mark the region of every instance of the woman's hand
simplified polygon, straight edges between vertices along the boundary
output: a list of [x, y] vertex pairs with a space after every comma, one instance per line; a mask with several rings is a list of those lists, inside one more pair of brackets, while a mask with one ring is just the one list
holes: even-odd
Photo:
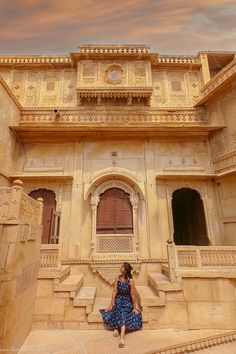
[[134, 308], [133, 311], [136, 315], [137, 314], [141, 311], [137, 308]]
[[113, 308], [113, 306], [111, 305], [104, 311], [106, 312], [110, 312]]

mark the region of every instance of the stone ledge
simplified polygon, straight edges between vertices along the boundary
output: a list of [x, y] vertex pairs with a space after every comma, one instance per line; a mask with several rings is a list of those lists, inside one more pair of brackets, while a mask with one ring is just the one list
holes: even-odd
[[144, 354], [182, 354], [194, 352], [223, 344], [236, 341], [236, 331], [233, 331], [226, 334], [222, 334], [206, 337], [208, 338], [193, 340], [194, 341], [189, 341], [183, 344], [179, 344], [170, 346], [160, 349], [148, 351], [148, 352]]

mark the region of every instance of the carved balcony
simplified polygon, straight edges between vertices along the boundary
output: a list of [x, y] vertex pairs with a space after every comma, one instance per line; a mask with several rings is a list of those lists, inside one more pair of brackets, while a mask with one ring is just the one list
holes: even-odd
[[77, 87], [76, 91], [77, 91], [78, 104], [80, 105], [87, 101], [95, 99], [98, 105], [101, 105], [105, 100], [110, 99], [115, 100], [113, 101], [126, 99], [127, 105], [132, 105], [134, 99], [140, 101], [142, 98], [148, 106], [150, 103], [150, 99], [153, 91], [153, 87], [119, 87], [115, 86], [113, 87], [101, 87], [97, 88], [85, 87]]
[[202, 105], [207, 103], [215, 99], [220, 95], [227, 90], [232, 82], [236, 77], [236, 57], [234, 57], [234, 59], [217, 74], [206, 84], [202, 87], [201, 92], [201, 94], [198, 100], [195, 105], [196, 106]]

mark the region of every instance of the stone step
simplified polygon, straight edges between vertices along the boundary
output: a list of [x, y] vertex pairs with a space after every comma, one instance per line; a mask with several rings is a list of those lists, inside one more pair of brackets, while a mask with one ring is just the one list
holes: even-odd
[[152, 289], [148, 286], [136, 286], [137, 291], [138, 295], [138, 299], [142, 308], [144, 308], [152, 306], [164, 306], [165, 304], [165, 297], [163, 296], [157, 296]]
[[161, 264], [161, 271], [168, 279], [170, 275], [170, 270], [168, 265], [164, 264]]
[[163, 292], [170, 291], [181, 291], [182, 289], [182, 282], [178, 282], [174, 283], [170, 282], [166, 276], [164, 274], [160, 273], [149, 273], [148, 276], [148, 280], [150, 285], [157, 293], [160, 291], [165, 291]]
[[57, 269], [49, 268], [40, 268], [39, 271], [37, 278], [40, 279], [53, 279], [57, 280], [58, 283], [64, 279], [65, 278], [69, 276], [71, 268], [70, 265], [61, 265], [61, 267]]
[[65, 279], [62, 282], [58, 283], [54, 282], [54, 291], [56, 292], [60, 291], [61, 292], [70, 292], [70, 297], [73, 298], [77, 295], [82, 285], [83, 281], [83, 274], [77, 274], [75, 275], [70, 275]]
[[96, 298], [94, 304], [92, 312], [89, 314], [88, 315], [88, 323], [96, 322], [97, 323], [102, 323], [103, 321], [102, 317], [99, 311], [99, 309], [103, 309], [107, 308], [110, 304], [111, 299], [109, 298]]
[[86, 308], [86, 314], [87, 314], [91, 313], [93, 305], [95, 301], [96, 289], [96, 287], [81, 287], [80, 291], [79, 292], [76, 296], [73, 301], [73, 306], [85, 306]]

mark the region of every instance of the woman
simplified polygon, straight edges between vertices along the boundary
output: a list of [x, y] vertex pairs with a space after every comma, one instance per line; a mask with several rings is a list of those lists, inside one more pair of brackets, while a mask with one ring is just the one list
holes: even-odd
[[118, 338], [119, 334], [120, 329], [120, 336], [119, 347], [124, 347], [125, 345], [124, 337], [126, 328], [130, 330], [136, 330], [142, 328], [142, 314], [138, 307], [137, 298], [137, 293], [131, 272], [133, 268], [128, 262], [124, 262], [120, 269], [120, 276], [116, 279], [112, 295], [110, 306], [106, 309], [101, 309], [99, 310], [103, 318], [104, 323], [108, 326], [115, 328], [113, 335]]

